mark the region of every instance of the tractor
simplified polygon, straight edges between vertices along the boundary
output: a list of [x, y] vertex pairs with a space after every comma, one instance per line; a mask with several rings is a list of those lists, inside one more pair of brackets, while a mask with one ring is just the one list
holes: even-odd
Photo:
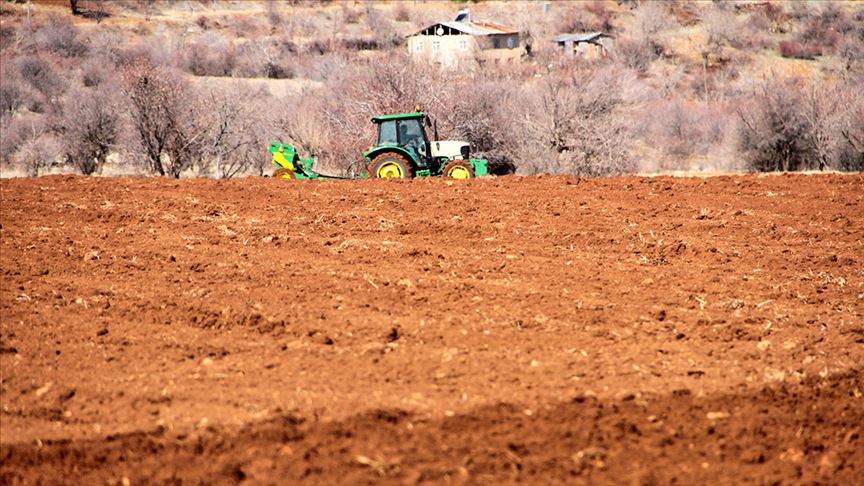
[[[467, 179], [488, 174], [488, 162], [483, 159], [470, 158], [470, 148], [467, 142], [438, 140], [437, 125], [418, 107], [417, 112], [377, 116], [371, 119], [377, 126], [377, 143], [363, 154], [368, 164], [368, 171], [358, 177], [381, 178], [408, 178], [428, 176], [439, 176], [456, 179]], [[272, 177], [291, 179], [334, 179], [343, 178], [318, 173], [313, 170], [314, 159], [301, 159], [292, 145], [272, 142], [269, 149], [273, 157], [272, 161], [276, 168]], [[430, 142], [424, 127], [433, 127], [435, 140]]]

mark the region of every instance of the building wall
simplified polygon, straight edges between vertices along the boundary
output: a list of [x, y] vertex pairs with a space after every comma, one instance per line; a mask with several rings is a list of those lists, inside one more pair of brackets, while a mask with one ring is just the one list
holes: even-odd
[[434, 36], [418, 35], [408, 38], [408, 52], [414, 59], [437, 63], [444, 67], [452, 68], [457, 66], [462, 61], [475, 59], [475, 54], [479, 49], [474, 37], [467, 35], [452, 35]]
[[481, 62], [497, 65], [504, 64], [516, 64], [520, 63], [524, 49], [519, 40], [519, 34], [501, 34], [495, 35], [485, 36], [479, 44], [481, 48], [477, 55], [477, 59]]
[[[449, 35], [437, 36], [417, 35], [408, 38], [408, 53], [415, 59], [427, 62], [440, 63], [441, 67], [454, 68], [466, 61], [478, 61], [493, 64], [513, 64], [521, 62], [521, 57], [523, 50], [519, 42], [518, 33], [509, 35], [475, 37], [468, 35]], [[494, 48], [494, 37], [498, 37], [497, 41], [500, 48]], [[511, 38], [510, 45], [516, 46], [511, 48], [506, 46]]]
[[582, 59], [593, 60], [602, 58], [608, 55], [612, 47], [613, 43], [612, 39], [607, 38], [603, 38], [593, 42], [582, 42], [576, 43], [572, 41], [563, 42], [558, 44], [562, 47], [565, 55], [571, 55]]

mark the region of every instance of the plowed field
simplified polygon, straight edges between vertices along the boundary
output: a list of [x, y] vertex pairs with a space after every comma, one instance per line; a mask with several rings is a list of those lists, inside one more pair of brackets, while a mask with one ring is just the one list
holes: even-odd
[[0, 232], [0, 362], [2, 366], [0, 483], [140, 484], [145, 483], [388, 483], [392, 484], [803, 483], [860, 484], [864, 467], [864, 177], [830, 174], [693, 178], [494, 178], [465, 181], [290, 181], [253, 178], [227, 181], [55, 176], [1, 181]]

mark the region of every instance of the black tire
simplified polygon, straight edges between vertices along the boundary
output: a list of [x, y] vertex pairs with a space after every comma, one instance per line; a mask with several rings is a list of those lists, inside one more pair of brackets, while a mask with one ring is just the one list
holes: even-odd
[[454, 179], [468, 179], [476, 177], [472, 164], [468, 161], [460, 159], [449, 161], [445, 166], [442, 172], [442, 177]]
[[386, 152], [375, 157], [369, 165], [368, 172], [370, 178], [412, 178], [414, 175], [412, 165], [405, 157], [400, 154], [392, 152]]

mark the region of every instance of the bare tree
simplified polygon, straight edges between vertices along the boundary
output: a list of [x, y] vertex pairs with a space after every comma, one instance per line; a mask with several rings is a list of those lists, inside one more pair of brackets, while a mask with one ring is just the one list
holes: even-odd
[[512, 173], [515, 169], [515, 144], [525, 140], [521, 132], [522, 126], [514, 121], [512, 114], [514, 109], [520, 105], [519, 85], [511, 80], [503, 79], [490, 79], [468, 82], [456, 92], [444, 119], [452, 128], [452, 135], [459, 139], [470, 142], [473, 155], [490, 160], [490, 171], [497, 174]]
[[[534, 159], [520, 163], [523, 172], [544, 172], [586, 175], [609, 175], [631, 172], [635, 167], [629, 155], [629, 134], [623, 119], [617, 112], [623, 103], [621, 87], [621, 73], [607, 67], [590, 66], [583, 69], [575, 75], [567, 70], [551, 71], [545, 76], [540, 97], [522, 116], [526, 132], [541, 150], [528, 155]], [[532, 147], [529, 141], [525, 146]]]
[[749, 104], [739, 109], [739, 115], [741, 122], [739, 133], [740, 148], [749, 162], [751, 169], [759, 171], [798, 170], [806, 167], [810, 154], [806, 145], [807, 123], [800, 110], [801, 80], [793, 79], [785, 80], [776, 78], [767, 81], [755, 92]]
[[0, 139], [0, 161], [13, 164], [24, 169], [28, 176], [36, 176], [57, 161], [61, 154], [60, 145], [52, 133], [44, 115], [34, 114], [25, 114], [21, 116], [17, 116], [3, 124], [2, 129], [3, 135]]
[[837, 163], [837, 168], [850, 171], [864, 171], [864, 78], [857, 78], [849, 81], [846, 87], [842, 92], [838, 100], [839, 105], [846, 107], [845, 116], [840, 120], [839, 129], [841, 140]]
[[63, 113], [57, 128], [64, 141], [66, 161], [74, 166], [84, 175], [99, 174], [118, 139], [120, 122], [115, 89], [99, 89], [81, 88], [68, 93], [63, 108]]
[[264, 94], [249, 91], [238, 85], [229, 88], [212, 90], [207, 96], [207, 103], [210, 108], [205, 114], [210, 123], [209, 129], [204, 135], [204, 153], [210, 167], [219, 178], [231, 178], [252, 168], [259, 159], [266, 159], [265, 151], [267, 127], [268, 123], [265, 117]]
[[748, 106], [738, 112], [742, 121], [739, 132], [741, 148], [753, 169], [761, 171], [840, 168], [851, 169], [862, 166], [860, 162], [864, 139], [860, 124], [862, 119], [861, 100], [861, 84], [852, 80], [840, 85], [820, 84], [810, 84], [798, 78], [784, 79], [775, 78], [766, 81], [754, 95]]
[[181, 78], [173, 72], [165, 68], [153, 65], [145, 61], [137, 61], [129, 65], [122, 74], [124, 89], [131, 105], [131, 114], [137, 137], [150, 170], [158, 175], [179, 178], [183, 171], [193, 166], [199, 160], [204, 129], [200, 124], [202, 118], [199, 112], [200, 106], [195, 91]]

